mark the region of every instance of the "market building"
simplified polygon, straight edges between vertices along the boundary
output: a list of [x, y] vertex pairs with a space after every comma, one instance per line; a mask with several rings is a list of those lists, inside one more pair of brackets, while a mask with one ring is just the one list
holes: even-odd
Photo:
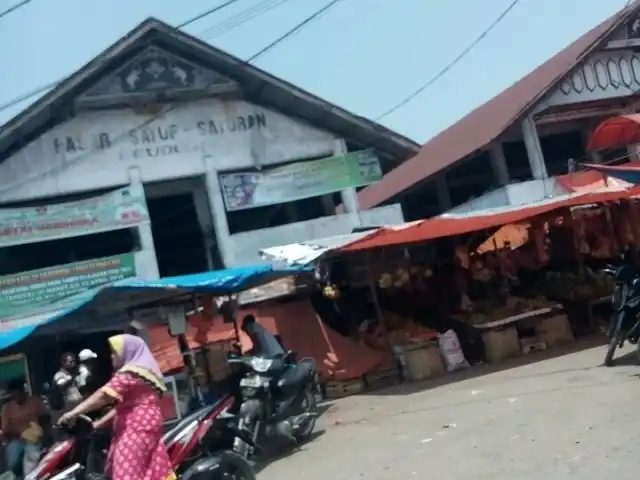
[[360, 191], [358, 197], [361, 208], [371, 208], [402, 199], [406, 220], [425, 218], [453, 209], [459, 212], [525, 204], [566, 192], [565, 184], [553, 177], [568, 173], [570, 161], [598, 163], [623, 162], [636, 159], [635, 147], [629, 151], [626, 147], [587, 154], [585, 147], [589, 135], [598, 124], [608, 117], [637, 112], [640, 83], [640, 3], [636, 1], [588, 32], [555, 56], [500, 94], [474, 110], [465, 117], [427, 142], [416, 156], [386, 174], [383, 180]]
[[[3, 127], [0, 136], [0, 217], [4, 241], [0, 250], [1, 274], [11, 274], [123, 254], [133, 254], [136, 275], [144, 278], [177, 275], [257, 262], [259, 248], [323, 236], [347, 233], [357, 226], [401, 223], [403, 219], [399, 204], [358, 212], [355, 188], [367, 185], [419, 150], [418, 144], [368, 120], [353, 115], [155, 19], [148, 19]], [[137, 214], [122, 221], [92, 215], [113, 216], [128, 203], [118, 193], [132, 194], [137, 200]], [[35, 246], [23, 245], [27, 229]], [[335, 215], [338, 204], [347, 205], [346, 213]]]

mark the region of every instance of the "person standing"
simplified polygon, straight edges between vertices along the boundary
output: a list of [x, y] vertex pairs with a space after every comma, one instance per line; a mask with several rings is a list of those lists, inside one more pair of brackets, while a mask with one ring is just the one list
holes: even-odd
[[83, 349], [78, 355], [79, 364], [78, 373], [78, 378], [77, 383], [81, 393], [85, 397], [97, 389], [95, 385], [95, 375], [94, 377], [95, 360], [99, 357], [96, 353], [89, 349]]
[[50, 416], [48, 410], [41, 397], [28, 394], [25, 390], [24, 380], [20, 379], [14, 379], [9, 382], [8, 387], [11, 399], [3, 406], [0, 420], [3, 438], [7, 441], [5, 448], [5, 453], [7, 468], [13, 472], [19, 471], [21, 461], [24, 474], [30, 472], [37, 464], [41, 450], [41, 440], [44, 434], [43, 425], [47, 423]]
[[115, 402], [116, 406], [106, 415], [93, 425], [99, 429], [113, 420], [113, 436], [107, 459], [106, 475], [113, 480], [176, 480], [166, 448], [162, 441], [162, 430], [163, 418], [160, 400], [166, 389], [161, 372], [151, 352], [143, 339], [129, 334], [124, 334], [112, 337], [108, 340], [112, 351], [112, 362], [116, 371], [110, 381], [70, 411], [62, 415], [58, 422], [60, 424], [72, 423], [76, 417], [93, 412], [105, 406]]
[[75, 355], [72, 353], [64, 353], [61, 358], [61, 367], [54, 376], [53, 381], [56, 397], [61, 397], [61, 403], [57, 398], [54, 407], [57, 410], [61, 408], [65, 410], [70, 410], [81, 402], [83, 397], [80, 391], [81, 381], [79, 377], [79, 371]]

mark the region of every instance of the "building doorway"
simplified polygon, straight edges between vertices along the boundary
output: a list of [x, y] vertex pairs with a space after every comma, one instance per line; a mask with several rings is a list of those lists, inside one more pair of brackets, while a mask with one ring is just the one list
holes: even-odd
[[195, 178], [149, 184], [145, 184], [145, 188], [159, 273], [163, 277], [190, 274], [222, 268], [222, 262], [216, 243], [214, 228], [203, 179]]

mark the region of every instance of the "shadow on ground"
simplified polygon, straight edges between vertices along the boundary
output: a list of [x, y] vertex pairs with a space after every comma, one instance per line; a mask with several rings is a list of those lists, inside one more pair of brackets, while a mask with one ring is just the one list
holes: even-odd
[[[540, 352], [536, 352], [495, 364], [484, 363], [474, 365], [470, 368], [449, 373], [423, 381], [404, 383], [383, 389], [363, 393], [359, 395], [372, 396], [383, 396], [406, 395], [439, 387], [466, 380], [480, 377], [546, 360], [607, 344], [607, 339], [601, 335], [579, 338], [569, 345], [554, 347]], [[616, 360], [615, 365], [624, 365], [626, 361], [630, 365], [635, 363], [625, 357], [632, 356], [635, 361], [635, 354], [626, 354]], [[553, 374], [562, 372], [557, 370], [549, 373]], [[600, 367], [600, 365], [595, 365], [587, 369]], [[603, 360], [605, 353], [603, 350]]]
[[[258, 474], [272, 463], [285, 458], [307, 448], [318, 438], [325, 434], [325, 429], [315, 430], [306, 441], [296, 447], [293, 447], [289, 445], [279, 444], [270, 447], [267, 451], [257, 456], [253, 464], [255, 473]], [[332, 406], [330, 403], [323, 403], [318, 406], [318, 418], [325, 414]]]

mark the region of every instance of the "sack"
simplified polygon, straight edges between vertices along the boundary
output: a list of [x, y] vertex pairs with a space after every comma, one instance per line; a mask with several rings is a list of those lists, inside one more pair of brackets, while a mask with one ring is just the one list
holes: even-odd
[[454, 330], [451, 329], [438, 336], [438, 345], [446, 366], [448, 372], [470, 367], [464, 356], [457, 334]]
[[39, 425], [34, 422], [31, 422], [28, 428], [21, 433], [21, 438], [26, 442], [31, 444], [35, 444], [39, 442], [44, 434], [43, 429]]

